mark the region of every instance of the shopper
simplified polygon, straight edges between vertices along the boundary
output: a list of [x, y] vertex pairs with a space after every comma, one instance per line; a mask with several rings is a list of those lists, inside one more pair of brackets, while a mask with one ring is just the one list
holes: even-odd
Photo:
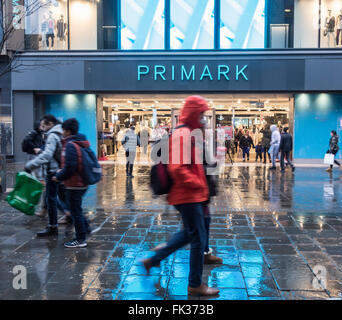
[[[181, 112], [179, 124], [185, 126], [175, 130], [172, 134], [169, 147], [170, 155], [170, 162], [168, 166], [168, 170], [173, 182], [172, 186], [168, 195], [168, 201], [170, 205], [174, 205], [181, 215], [183, 222], [183, 229], [177, 233], [168, 241], [167, 245], [156, 250], [154, 257], [143, 260], [143, 263], [148, 273], [151, 267], [159, 265], [161, 261], [171, 254], [189, 243], [191, 244], [190, 255], [190, 265], [188, 294], [209, 296], [218, 294], [219, 290], [211, 288], [202, 283], [202, 277], [205, 247], [206, 243], [206, 230], [204, 220], [203, 202], [208, 201], [209, 197], [209, 192], [204, 171], [203, 164], [195, 162], [196, 156], [200, 152], [199, 148], [203, 148], [203, 144], [200, 146], [193, 143], [190, 135], [193, 130], [202, 128], [204, 124], [204, 112], [209, 110], [208, 104], [202, 97], [196, 96], [192, 96], [187, 98]], [[183, 151], [189, 150], [189, 153]]]
[[81, 148], [89, 148], [90, 144], [84, 135], [78, 133], [79, 127], [79, 123], [74, 117], [63, 122], [62, 126], [63, 132], [61, 165], [62, 169], [57, 172], [53, 179], [56, 183], [61, 181], [65, 185], [66, 191], [66, 196], [72, 218], [75, 226], [76, 238], [71, 241], [65, 243], [64, 246], [68, 248], [82, 248], [87, 246], [86, 238], [86, 234], [90, 232], [90, 226], [82, 211], [82, 199], [87, 190], [88, 186], [84, 182], [80, 174], [80, 169], [82, 166], [82, 155]]
[[[331, 133], [331, 137], [329, 143], [329, 148], [327, 152], [333, 154], [335, 157], [339, 150], [338, 141], [339, 143], [339, 138], [335, 130], [332, 130]], [[329, 167], [326, 171], [328, 172], [332, 172], [333, 166], [334, 165], [330, 165], [330, 169]], [[335, 159], [334, 158], [334, 163], [338, 165], [341, 169], [341, 164]]]
[[252, 139], [249, 135], [248, 131], [246, 129], [245, 134], [240, 138], [239, 145], [241, 150], [242, 148], [243, 156], [243, 162], [245, 162], [245, 157], [247, 154], [247, 161], [249, 161], [249, 152], [252, 145], [254, 149], [254, 144]]
[[276, 159], [278, 155], [279, 151], [279, 147], [281, 138], [280, 133], [277, 126], [275, 125], [271, 125], [270, 128], [272, 133], [271, 137], [270, 148], [269, 152], [270, 152], [272, 162], [272, 166], [273, 167], [269, 168], [273, 170], [276, 169]]
[[263, 135], [261, 143], [263, 147], [264, 151], [264, 164], [266, 164], [267, 158], [267, 154], [268, 156], [270, 164], [271, 162], [271, 157], [269, 152], [271, 139], [271, 132], [268, 127], [265, 126], [264, 129], [261, 130], [261, 132]]
[[256, 160], [255, 160], [257, 163], [258, 159], [259, 157], [261, 162], [262, 162], [262, 155], [264, 151], [264, 149], [260, 141], [259, 141], [256, 147], [255, 146], [256, 156]]
[[46, 199], [49, 218], [49, 222], [46, 230], [37, 233], [37, 237], [44, 237], [58, 235], [57, 210], [57, 203], [58, 183], [52, 180], [53, 177], [59, 168], [61, 152], [61, 145], [62, 127], [58, 120], [52, 115], [45, 115], [42, 120], [42, 128], [47, 134], [46, 143], [43, 151], [34, 159], [28, 162], [25, 166], [25, 170], [29, 172], [43, 165], [46, 176]]
[[283, 132], [281, 135], [281, 139], [280, 143], [279, 150], [281, 153], [281, 171], [285, 171], [285, 166], [284, 159], [286, 156], [287, 164], [291, 166], [293, 172], [296, 169], [290, 160], [290, 154], [292, 150], [293, 146], [293, 140], [292, 135], [288, 132], [289, 128], [285, 127], [284, 129], [283, 127]]
[[125, 149], [126, 155], [126, 173], [128, 177], [134, 178], [133, 173], [133, 167], [135, 159], [137, 146], [140, 146], [140, 141], [139, 137], [135, 133], [135, 127], [132, 125], [126, 132], [122, 140], [122, 144]]

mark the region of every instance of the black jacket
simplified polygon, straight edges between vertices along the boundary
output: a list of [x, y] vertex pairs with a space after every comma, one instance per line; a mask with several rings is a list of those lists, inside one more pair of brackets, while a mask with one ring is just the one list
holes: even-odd
[[293, 145], [293, 140], [291, 134], [287, 133], [282, 133], [281, 135], [281, 139], [279, 149], [281, 151], [288, 152], [292, 151]]
[[271, 136], [271, 131], [267, 129], [265, 131], [264, 129], [260, 131], [263, 135], [262, 141], [262, 145], [265, 149], [265, 147], [270, 148]]
[[254, 146], [253, 141], [251, 137], [250, 136], [246, 137], [243, 135], [240, 139], [240, 140], [239, 144], [240, 148], [244, 148], [246, 147], [250, 148], [252, 144], [253, 148]]
[[335, 135], [331, 137], [329, 143], [329, 149], [330, 153], [336, 154], [338, 152], [339, 148], [338, 143], [339, 139], [338, 135]]

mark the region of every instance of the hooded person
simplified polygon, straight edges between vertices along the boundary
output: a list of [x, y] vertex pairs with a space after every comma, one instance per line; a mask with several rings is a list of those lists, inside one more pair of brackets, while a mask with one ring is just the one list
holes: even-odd
[[61, 168], [53, 178], [54, 181], [59, 182], [63, 182], [66, 190], [66, 198], [75, 227], [76, 238], [64, 244], [65, 247], [70, 248], [81, 248], [87, 246], [86, 239], [86, 234], [90, 232], [90, 226], [82, 211], [82, 199], [87, 190], [88, 186], [83, 180], [79, 170], [82, 166], [82, 155], [81, 148], [90, 148], [90, 143], [83, 134], [78, 133], [79, 123], [75, 118], [65, 120], [62, 125], [63, 131], [62, 149]]
[[[205, 125], [204, 114], [209, 108], [205, 99], [199, 96], [191, 96], [186, 99], [180, 115], [180, 121], [177, 127], [173, 132], [170, 139], [169, 150], [169, 158], [168, 171], [173, 182], [167, 198], [169, 204], [174, 206], [180, 213], [183, 223], [183, 229], [175, 234], [167, 243], [167, 245], [155, 250], [155, 255], [142, 261], [148, 274], [152, 267], [159, 266], [161, 261], [174, 252], [179, 249], [190, 243], [191, 247], [190, 252], [190, 267], [188, 283], [188, 294], [207, 296], [218, 295], [219, 291], [202, 283], [202, 276], [204, 260], [204, 253], [206, 245], [206, 231], [203, 206], [203, 203], [209, 200], [209, 191], [203, 165], [203, 137], [201, 128]], [[199, 131], [202, 137], [202, 141], [194, 141]]]
[[271, 125], [270, 127], [271, 133], [272, 131], [271, 137], [270, 148], [269, 152], [271, 156], [272, 163], [272, 167], [269, 169], [276, 169], [276, 159], [278, 155], [279, 151], [280, 144], [281, 140], [281, 136], [277, 126], [275, 125]]

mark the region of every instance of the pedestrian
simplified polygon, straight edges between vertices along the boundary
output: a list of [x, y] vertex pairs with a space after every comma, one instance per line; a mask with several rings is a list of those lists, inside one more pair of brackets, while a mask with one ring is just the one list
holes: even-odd
[[279, 147], [281, 138], [280, 133], [277, 126], [275, 125], [271, 125], [270, 128], [272, 133], [271, 135], [270, 150], [269, 150], [271, 157], [272, 162], [272, 166], [273, 167], [269, 168], [273, 170], [276, 169], [276, 159], [278, 155], [279, 151]]
[[288, 127], [284, 127], [283, 129], [283, 133], [281, 135], [281, 139], [280, 143], [279, 150], [281, 153], [281, 171], [285, 171], [285, 166], [284, 159], [286, 156], [287, 164], [291, 166], [293, 172], [296, 169], [290, 160], [290, 152], [292, 151], [293, 145], [293, 140], [292, 135], [288, 132], [289, 128]]
[[[327, 152], [333, 154], [335, 157], [339, 150], [338, 141], [339, 143], [339, 138], [335, 130], [332, 130], [331, 133], [331, 137], [329, 143], [329, 148]], [[330, 168], [326, 169], [327, 172], [332, 172], [333, 166], [334, 165], [330, 165]], [[334, 163], [338, 165], [341, 169], [341, 164], [335, 159], [334, 158]]]
[[268, 155], [269, 161], [271, 164], [271, 157], [269, 152], [271, 139], [271, 132], [268, 127], [265, 126], [264, 129], [261, 130], [262, 135], [263, 133], [262, 141], [261, 141], [264, 151], [264, 164], [266, 164], [267, 158]]
[[256, 154], [256, 160], [255, 160], [257, 163], [258, 159], [259, 157], [261, 162], [262, 162], [262, 155], [264, 151], [264, 149], [261, 143], [261, 142], [260, 140], [255, 148]]
[[243, 156], [243, 162], [245, 162], [245, 157], [247, 154], [247, 161], [249, 161], [249, 152], [252, 145], [254, 149], [254, 144], [252, 139], [249, 134], [247, 130], [246, 129], [245, 134], [240, 138], [239, 145], [241, 150], [242, 148]]
[[82, 157], [81, 148], [89, 148], [90, 144], [84, 135], [79, 133], [79, 123], [76, 118], [71, 118], [64, 121], [62, 125], [63, 132], [61, 165], [62, 169], [57, 172], [53, 179], [57, 183], [62, 181], [65, 187], [66, 198], [69, 206], [72, 219], [74, 223], [76, 235], [75, 239], [65, 243], [64, 246], [68, 248], [82, 248], [87, 246], [86, 238], [86, 234], [91, 232], [89, 224], [83, 213], [82, 206], [82, 199], [87, 190], [88, 186], [84, 182], [80, 174], [79, 168], [82, 167]]
[[38, 168], [43, 165], [45, 173], [46, 194], [46, 198], [49, 220], [47, 228], [43, 231], [37, 233], [37, 237], [45, 237], [58, 235], [57, 208], [57, 203], [58, 183], [52, 180], [52, 178], [60, 167], [61, 145], [62, 127], [59, 121], [52, 115], [45, 115], [42, 120], [42, 128], [46, 133], [47, 137], [44, 149], [36, 158], [28, 162], [25, 166], [25, 171], [30, 172], [34, 169]]
[[126, 159], [126, 175], [129, 177], [134, 178], [133, 173], [133, 167], [135, 159], [137, 146], [140, 146], [140, 141], [139, 136], [135, 134], [135, 127], [132, 125], [126, 132], [121, 142], [125, 149]]
[[180, 213], [183, 223], [183, 229], [175, 234], [167, 243], [167, 245], [160, 248], [155, 251], [155, 255], [142, 261], [148, 274], [152, 267], [159, 265], [161, 261], [174, 252], [179, 249], [190, 243], [191, 247], [190, 252], [190, 267], [188, 283], [188, 295], [216, 296], [220, 290], [210, 288], [202, 282], [202, 277], [204, 258], [204, 254], [206, 243], [206, 232], [204, 216], [203, 203], [209, 200], [209, 191], [202, 161], [198, 156], [203, 148], [203, 144], [194, 144], [191, 135], [193, 130], [202, 128], [205, 123], [204, 114], [209, 108], [206, 100], [198, 96], [190, 96], [186, 100], [180, 114], [180, 124], [181, 128], [175, 129], [170, 138], [168, 171], [173, 182], [167, 198], [170, 205], [174, 205]]
[[[25, 137], [22, 142], [22, 151], [28, 154], [28, 161], [34, 160], [43, 149], [44, 147], [44, 142], [42, 126], [41, 121], [35, 121], [33, 130], [28, 133]], [[39, 180], [44, 180], [43, 171], [43, 167], [41, 166], [31, 171], [31, 173], [34, 177]]]

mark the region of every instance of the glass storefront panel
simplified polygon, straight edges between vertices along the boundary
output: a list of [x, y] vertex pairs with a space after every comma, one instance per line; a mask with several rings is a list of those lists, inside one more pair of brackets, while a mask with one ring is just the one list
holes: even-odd
[[121, 49], [128, 50], [134, 49], [138, 50], [145, 49], [164, 49], [164, 44], [165, 12], [164, 13], [165, 5], [165, 0], [123, 0], [121, 3]]
[[221, 0], [220, 31], [220, 45], [221, 49], [233, 49], [260, 48], [264, 48], [265, 44], [265, 38], [264, 34], [265, 28], [265, 0]]
[[175, 0], [171, 2], [171, 7], [170, 18], [171, 22], [170, 31], [170, 49], [214, 49], [214, 0]]

